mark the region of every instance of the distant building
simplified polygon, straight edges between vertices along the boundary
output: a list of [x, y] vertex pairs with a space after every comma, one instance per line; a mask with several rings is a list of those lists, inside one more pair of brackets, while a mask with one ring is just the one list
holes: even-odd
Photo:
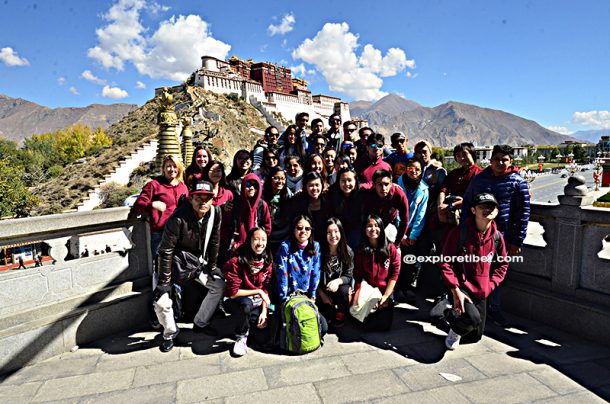
[[222, 94], [234, 93], [251, 103], [259, 103], [269, 113], [279, 113], [288, 121], [293, 121], [297, 113], [306, 112], [310, 114], [310, 119], [321, 118], [326, 123], [329, 116], [335, 113], [339, 114], [344, 122], [350, 118], [349, 104], [336, 97], [321, 95], [312, 95], [308, 89], [306, 80], [292, 77], [291, 69], [265, 62], [244, 61], [234, 56], [226, 61], [210, 56], [202, 56], [202, 67], [194, 73], [193, 84], [209, 91]]

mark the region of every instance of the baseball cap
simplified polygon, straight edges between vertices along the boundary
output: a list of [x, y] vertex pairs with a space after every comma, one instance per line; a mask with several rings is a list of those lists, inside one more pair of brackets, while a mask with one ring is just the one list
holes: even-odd
[[189, 192], [191, 194], [195, 194], [214, 195], [213, 188], [212, 184], [210, 182], [201, 180], [200, 181], [196, 181], [192, 183], [191, 188]]
[[496, 199], [493, 194], [487, 193], [481, 193], [477, 195], [476, 195], [474, 199], [472, 207], [473, 206], [475, 206], [486, 203], [491, 203], [497, 206], [498, 206], [498, 203]]

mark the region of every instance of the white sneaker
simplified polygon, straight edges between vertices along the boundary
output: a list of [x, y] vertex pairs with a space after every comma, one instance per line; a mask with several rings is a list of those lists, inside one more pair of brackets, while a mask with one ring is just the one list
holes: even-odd
[[451, 350], [455, 350], [459, 345], [461, 337], [460, 335], [456, 333], [451, 329], [450, 329], [448, 334], [445, 340], [445, 345], [447, 349]]
[[233, 354], [238, 357], [244, 356], [246, 354], [248, 349], [247, 344], [247, 337], [240, 337], [235, 343], [233, 349]]
[[446, 310], [451, 308], [452, 307], [448, 298], [445, 298], [441, 300], [430, 310], [429, 314], [431, 318], [441, 318], [445, 317], [445, 312]]

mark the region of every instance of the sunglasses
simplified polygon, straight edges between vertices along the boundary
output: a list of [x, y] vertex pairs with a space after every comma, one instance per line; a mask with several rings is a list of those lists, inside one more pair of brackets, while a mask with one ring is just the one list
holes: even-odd
[[407, 139], [397, 139], [393, 142], [396, 143], [405, 143], [405, 140]]
[[357, 130], [354, 128], [352, 129], [347, 129], [347, 132], [353, 132]]
[[369, 144], [370, 147], [374, 149], [379, 148], [383, 148], [384, 146], [384, 144], [380, 144], [374, 143], [373, 144]]
[[298, 225], [300, 226], [296, 226], [296, 230], [300, 231], [304, 231], [309, 232], [313, 229], [309, 226], [304, 226]]
[[257, 188], [258, 188], [258, 185], [256, 181], [250, 180], [245, 182], [245, 187], [248, 188], [252, 187]]

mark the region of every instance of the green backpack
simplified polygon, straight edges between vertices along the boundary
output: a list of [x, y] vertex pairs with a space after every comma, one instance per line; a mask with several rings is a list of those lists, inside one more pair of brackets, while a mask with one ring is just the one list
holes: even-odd
[[303, 354], [312, 352], [319, 348], [322, 342], [321, 333], [320, 316], [316, 305], [301, 291], [297, 291], [288, 298], [288, 300], [283, 304], [281, 313], [283, 324], [280, 345], [282, 349], [295, 354]]

